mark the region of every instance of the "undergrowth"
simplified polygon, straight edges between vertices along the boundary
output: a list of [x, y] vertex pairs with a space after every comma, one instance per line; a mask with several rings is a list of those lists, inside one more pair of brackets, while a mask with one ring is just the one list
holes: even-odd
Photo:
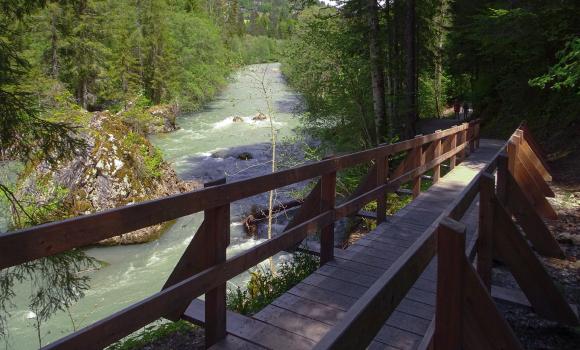
[[239, 286], [234, 289], [229, 289], [227, 293], [227, 307], [231, 310], [246, 315], [254, 314], [269, 304], [275, 299], [301, 281], [317, 269], [319, 265], [319, 258], [303, 252], [298, 252], [293, 255], [292, 260], [284, 262], [278, 266], [277, 270], [274, 274], [270, 270], [258, 267], [250, 272], [251, 277], [245, 288]]
[[181, 320], [176, 322], [162, 323], [151, 325], [146, 327], [141, 331], [122, 340], [113, 344], [106, 348], [108, 350], [131, 350], [140, 349], [149, 344], [176, 333], [185, 335], [197, 327], [186, 321]]

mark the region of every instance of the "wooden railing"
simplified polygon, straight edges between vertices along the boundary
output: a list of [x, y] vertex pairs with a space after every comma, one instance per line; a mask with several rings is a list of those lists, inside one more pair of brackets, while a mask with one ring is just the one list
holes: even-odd
[[[555, 285], [527, 242], [541, 255], [564, 258], [564, 254], [541, 218], [553, 218], [555, 214], [545, 197], [554, 195], [544, 181], [551, 179], [546, 165], [528, 129], [522, 124], [484, 170], [476, 176], [457, 198], [420, 237], [367, 291], [348, 311], [337, 325], [317, 344], [316, 349], [365, 349], [434, 257], [438, 256], [436, 314], [419, 349], [522, 349], [521, 345], [497, 309], [490, 295], [492, 260], [501, 260], [511, 271], [536, 312], [545, 318], [571, 325], [578, 325], [578, 318]], [[477, 245], [465, 247], [465, 225], [459, 222], [479, 193], [480, 208]], [[468, 259], [477, 254], [477, 272]], [[520, 233], [515, 223], [520, 226], [525, 236]], [[494, 176], [497, 172], [497, 190]]]
[[[230, 183], [213, 183], [200, 190], [22, 230], [0, 236], [0, 269], [85, 246], [115, 236], [198, 212], [204, 211], [204, 220], [186, 251], [161, 291], [106, 318], [48, 345], [46, 349], [99, 349], [162, 317], [173, 319], [180, 317], [192, 300], [206, 294], [206, 344], [211, 345], [225, 336], [225, 283], [230, 279], [283, 250], [296, 246], [310, 233], [321, 231], [321, 264], [333, 258], [333, 224], [336, 220], [356, 213], [370, 201], [378, 200], [377, 218], [384, 221], [386, 208], [386, 193], [397, 190], [404, 183], [411, 182], [414, 196], [419, 194], [422, 175], [430, 169], [434, 169], [433, 182], [439, 180], [441, 164], [449, 159], [451, 169], [455, 166], [458, 157], [462, 158], [479, 145], [479, 120], [401, 142], [346, 155], [333, 157], [317, 162], [266, 175]], [[319, 178], [318, 182], [283, 233], [242, 253], [226, 260], [225, 252], [229, 241], [229, 204], [235, 201], [302, 181]], [[353, 195], [335, 206], [336, 172], [363, 163], [372, 163], [370, 172]], [[403, 152], [407, 157], [389, 174], [389, 161]]]

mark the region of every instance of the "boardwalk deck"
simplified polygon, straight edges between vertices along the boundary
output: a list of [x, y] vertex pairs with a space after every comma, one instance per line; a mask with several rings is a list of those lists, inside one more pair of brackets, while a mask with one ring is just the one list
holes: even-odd
[[[248, 343], [267, 348], [301, 349], [310, 348], [324, 336], [349, 308], [438, 217], [466, 186], [488, 163], [502, 146], [502, 141], [481, 140], [480, 148], [468, 157], [427, 191], [419, 195], [413, 202], [378, 226], [375, 230], [359, 240], [345, 250], [335, 249], [335, 259], [329, 262], [254, 316], [252, 327], [227, 328], [230, 336], [215, 347], [220, 349], [245, 347]], [[416, 349], [421, 342], [433, 318], [435, 310], [436, 259], [433, 260], [370, 344], [370, 349]], [[467, 225], [467, 250], [472, 246], [477, 226], [477, 210], [475, 201], [461, 220]], [[271, 337], [262, 337], [265, 332], [283, 333], [284, 337], [277, 338], [279, 343], [270, 343]], [[284, 341], [289, 336], [302, 341]]]

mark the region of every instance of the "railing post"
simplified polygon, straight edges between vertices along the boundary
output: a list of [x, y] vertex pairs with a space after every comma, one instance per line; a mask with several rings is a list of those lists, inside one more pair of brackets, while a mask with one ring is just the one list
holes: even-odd
[[[321, 176], [321, 195], [320, 212], [322, 213], [328, 210], [333, 210], [335, 205], [336, 177], [336, 172], [332, 172]], [[320, 244], [320, 264], [322, 265], [329, 261], [333, 260], [334, 256], [334, 222], [321, 229]]]
[[493, 265], [493, 233], [496, 228], [494, 222], [494, 203], [493, 199], [495, 183], [495, 179], [492, 175], [484, 173], [480, 178], [479, 187], [480, 187], [479, 208], [479, 214], [477, 246], [477, 271], [481, 279], [489, 291], [491, 290], [491, 272]]
[[[414, 147], [412, 151], [411, 151], [413, 159], [412, 163], [413, 165], [412, 169], [416, 169], [423, 165], [423, 156], [422, 145], [420, 144]], [[413, 198], [419, 197], [421, 186], [421, 175], [423, 174], [419, 174], [413, 177], [412, 184], [412, 190]], [[415, 139], [419, 139], [423, 137], [422, 135], [414, 137]]]
[[508, 158], [508, 168], [510, 172], [515, 179], [517, 175], [516, 172], [517, 165], [516, 167], [517, 157], [517, 149], [518, 151], [517, 143], [513, 140], [510, 139], [507, 144], [507, 149], [506, 147]]
[[476, 125], [478, 125], [474, 122], [475, 123], [470, 123], [469, 132], [468, 139], [469, 137], [469, 143], [470, 153], [472, 153], [475, 151], [476, 129]]
[[479, 148], [480, 146], [480, 122], [481, 121], [477, 120], [476, 125], [475, 132], [476, 130], [475, 144], [476, 148]]
[[[388, 176], [388, 155], [379, 155], [376, 160], [377, 178], [377, 186], [381, 186], [386, 183]], [[386, 215], [387, 206], [386, 197], [386, 193], [383, 189], [378, 195], [377, 198], [377, 210], [376, 214], [377, 220], [377, 225], [386, 220]]]
[[449, 218], [444, 218], [439, 225], [437, 233], [437, 283], [434, 343], [435, 349], [458, 350], [462, 349], [463, 309], [464, 302], [463, 289], [464, 272], [466, 263], [465, 252], [465, 235], [466, 229], [464, 225]]
[[497, 191], [496, 189], [498, 199], [502, 204], [506, 205], [507, 201], [508, 171], [509, 173], [508, 166], [509, 168], [508, 161], [509, 163], [508, 157], [505, 153], [501, 153], [497, 159]]
[[465, 147], [461, 150], [460, 154], [461, 162], [463, 162], [468, 155], [469, 150], [469, 146], [467, 140], [467, 134], [469, 126], [469, 124], [465, 123], [462, 125], [464, 128], [461, 132], [461, 138], [460, 145], [462, 145]]
[[[442, 140], [441, 138], [432, 142], [435, 142], [434, 155], [434, 159], [437, 159], [442, 153]], [[433, 175], [432, 180], [433, 184], [437, 183], [439, 181], [440, 177], [440, 170], [441, 166], [442, 165], [438, 164], [433, 168]], [[441, 131], [442, 130], [436, 130], [435, 133], [437, 133]]]
[[[226, 249], [229, 243], [230, 213], [230, 205], [229, 204], [209, 209], [204, 210], [204, 223], [206, 227], [204, 234], [208, 235], [207, 246], [200, 252], [205, 252], [207, 267], [219, 264], [226, 260]], [[206, 348], [210, 347], [218, 342], [226, 336], [226, 284], [224, 283], [205, 293], [205, 340]], [[209, 187], [225, 183], [225, 178], [214, 182], [205, 184], [204, 187]]]
[[[459, 130], [452, 135], [450, 136], [451, 140], [450, 146], [450, 150], [455, 150], [457, 146], [457, 140], [459, 132]], [[455, 167], [457, 163], [457, 156], [455, 153], [454, 155], [450, 157], [450, 170], [453, 170]]]

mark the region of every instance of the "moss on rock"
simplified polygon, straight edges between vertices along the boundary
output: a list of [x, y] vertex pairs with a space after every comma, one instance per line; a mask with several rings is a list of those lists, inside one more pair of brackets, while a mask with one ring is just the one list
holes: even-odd
[[[148, 141], [144, 134], [134, 129], [122, 112], [114, 114], [105, 111], [93, 113], [88, 124], [80, 130], [81, 137], [85, 140], [87, 147], [81, 155], [52, 167], [41, 161], [30, 163], [20, 177], [17, 187], [17, 196], [37, 207], [33, 212], [38, 212], [36, 221], [47, 222], [92, 213], [161, 197], [198, 188], [198, 183], [181, 181], [169, 164], [164, 161], [160, 151]], [[105, 240], [101, 244], [131, 244], [148, 242], [159, 237], [165, 229], [165, 225], [156, 225]], [[38, 205], [39, 199], [44, 203], [49, 205]]]

